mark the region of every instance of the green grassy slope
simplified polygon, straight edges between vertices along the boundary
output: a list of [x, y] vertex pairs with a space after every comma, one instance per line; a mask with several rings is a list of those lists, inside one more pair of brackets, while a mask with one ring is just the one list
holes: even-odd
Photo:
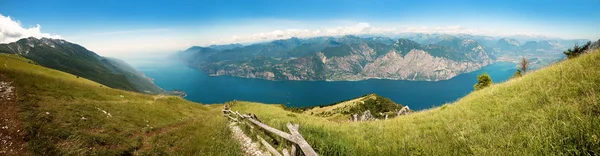
[[480, 155], [557, 155], [566, 154], [571, 155], [600, 154], [600, 79], [600, 52], [596, 52], [555, 64], [501, 84], [497, 84], [470, 94], [454, 103], [404, 116], [388, 120], [355, 123], [337, 122], [314, 116], [286, 111], [278, 105], [269, 105], [247, 102], [238, 102], [232, 109], [241, 113], [254, 113], [264, 122], [280, 129], [285, 129], [285, 122], [300, 123], [300, 131], [315, 150], [323, 155], [445, 155], [467, 154]]
[[145, 93], [156, 94], [164, 93], [165, 91], [155, 85], [151, 79], [144, 77], [142, 73], [138, 72], [129, 65], [123, 61], [118, 59], [102, 57], [91, 51], [79, 45], [62, 40], [45, 38], [38, 39], [33, 37], [21, 39], [19, 41], [6, 44], [0, 44], [0, 53], [17, 54], [29, 59], [42, 66], [58, 70], [85, 78], [108, 86], [114, 88]]
[[6, 54], [0, 54], [0, 74], [13, 83], [17, 91], [20, 108], [19, 114], [24, 126], [29, 149], [33, 155], [117, 155], [140, 154], [205, 155], [240, 155], [239, 146], [234, 140], [230, 139], [231, 133], [227, 127], [228, 121], [221, 116], [222, 105], [201, 105], [187, 101], [178, 97], [143, 94], [109, 88], [98, 83], [69, 74], [30, 63], [30, 61], [19, 56]]
[[[7, 44], [0, 44], [0, 53], [18, 54], [22, 51], [28, 51], [24, 56], [42, 66], [62, 71], [83, 77], [108, 86], [121, 89], [135, 91], [135, 87], [130, 83], [124, 75], [113, 73], [101, 63], [99, 59], [101, 57], [94, 53], [78, 45], [66, 42], [62, 44], [55, 43], [55, 47], [51, 47], [47, 45], [44, 46], [39, 44], [44, 41], [55, 42], [59, 40], [45, 39], [38, 39], [31, 37]], [[36, 46], [33, 47], [29, 47], [29, 43]], [[19, 50], [19, 48], [25, 49], [28, 48], [28, 50]]]
[[144, 76], [143, 73], [138, 71], [134, 68], [122, 60], [114, 58], [102, 57], [101, 61], [105, 66], [113, 72], [123, 74], [126, 78], [128, 82], [132, 84], [136, 91], [143, 93], [158, 94], [166, 92], [154, 84], [153, 79]]

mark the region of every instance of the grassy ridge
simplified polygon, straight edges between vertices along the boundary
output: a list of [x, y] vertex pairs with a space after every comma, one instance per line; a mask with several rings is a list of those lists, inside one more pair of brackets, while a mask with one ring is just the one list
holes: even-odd
[[348, 100], [340, 102], [335, 104], [324, 106], [317, 106], [309, 108], [298, 108], [297, 110], [291, 109], [297, 112], [303, 112], [301, 113], [327, 118], [332, 121], [348, 121], [352, 114], [356, 114], [361, 115], [364, 111], [369, 110], [374, 117], [382, 120], [385, 116], [378, 113], [382, 113], [387, 114], [391, 117], [396, 117], [395, 112], [399, 111], [403, 106], [392, 101], [391, 99], [380, 96], [376, 94], [368, 94], [357, 98]]
[[230, 132], [227, 126], [228, 121], [224, 118], [220, 117], [222, 105], [201, 105], [187, 101], [178, 97], [155, 95], [149, 95], [109, 88], [95, 82], [62, 72], [33, 64], [28, 60], [15, 55], [0, 54], [0, 63], [0, 73], [13, 81], [16, 88], [21, 109], [19, 113], [24, 125], [24, 130], [27, 134], [28, 145], [32, 154], [41, 155], [112, 155], [143, 154], [204, 155], [240, 155], [239, 146], [234, 140], [230, 139]]
[[247, 102], [240, 102], [232, 108], [243, 113], [255, 113], [263, 122], [283, 130], [287, 122], [297, 123], [301, 125], [300, 131], [316, 151], [324, 155], [445, 155], [465, 154], [482, 155], [559, 155], [564, 154], [573, 155], [596, 154], [600, 153], [600, 86], [600, 52], [595, 52], [541, 69], [521, 77], [474, 92], [454, 103], [404, 116], [388, 120], [357, 123], [342, 123], [330, 121], [324, 118], [289, 112], [279, 106]]

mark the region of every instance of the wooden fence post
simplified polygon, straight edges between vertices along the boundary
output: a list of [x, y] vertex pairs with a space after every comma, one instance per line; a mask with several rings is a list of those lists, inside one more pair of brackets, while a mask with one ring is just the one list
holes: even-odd
[[299, 129], [299, 125], [298, 124], [292, 125], [292, 124], [288, 122], [286, 126], [287, 126], [291, 133], [292, 137], [294, 137], [297, 142], [295, 143], [299, 146], [306, 156], [316, 156], [318, 155], [308, 143], [302, 136], [299, 132], [298, 129]]
[[282, 150], [283, 156], [290, 156], [290, 155], [287, 149], [283, 148], [285, 149]]
[[296, 156], [297, 148], [296, 150], [296, 145], [292, 144], [291, 150], [290, 153], [291, 156]]
[[278, 156], [282, 156], [276, 149], [267, 142], [261, 137], [257, 135], [258, 138], [262, 144], [266, 147], [268, 151], [272, 153], [273, 155]]
[[[292, 125], [289, 121], [286, 125], [290, 132], [291, 133], [287, 133], [269, 126], [259, 121], [255, 120], [252, 116], [244, 114], [240, 114], [238, 111], [234, 112], [230, 110], [223, 110], [224, 115], [235, 121], [240, 121], [237, 119], [232, 117], [228, 114], [224, 113], [229, 113], [234, 114], [238, 116], [242, 119], [249, 121], [267, 131], [275, 134], [291, 142], [297, 144], [292, 146], [290, 154], [286, 148], [282, 150], [283, 155], [287, 156], [292, 155], [292, 156], [296, 155], [297, 150], [296, 145], [299, 147], [306, 156], [316, 156], [318, 155], [314, 150], [303, 137], [299, 132], [299, 124]], [[277, 156], [281, 156], [281, 153], [280, 153], [261, 137], [257, 135], [261, 143], [272, 153]], [[252, 128], [254, 127], [249, 124], [246, 124]]]

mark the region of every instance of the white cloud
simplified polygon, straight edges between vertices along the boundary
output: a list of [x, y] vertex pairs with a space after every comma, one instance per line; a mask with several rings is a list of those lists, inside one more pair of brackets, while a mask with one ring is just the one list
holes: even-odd
[[22, 38], [33, 37], [40, 38], [44, 37], [49, 38], [61, 38], [60, 36], [56, 35], [52, 35], [48, 33], [42, 33], [41, 30], [41, 26], [37, 25], [33, 27], [27, 28], [22, 27], [21, 23], [19, 21], [15, 20], [8, 16], [4, 16], [0, 13], [0, 43], [7, 43], [14, 42]]
[[532, 36], [536, 36], [540, 37], [542, 36], [551, 37], [546, 34], [536, 32], [518, 31], [506, 28], [501, 30], [497, 29], [491, 29], [471, 28], [458, 25], [454, 25], [456, 26], [434, 27], [421, 26], [419, 27], [411, 26], [403, 27], [396, 33], [429, 33], [452, 34], [469, 34], [474, 35], [497, 36], [512, 36], [519, 35]]
[[241, 43], [248, 43], [261, 42], [295, 37], [306, 38], [322, 36], [362, 35], [368, 35], [391, 36], [403, 33], [430, 33], [453, 34], [469, 34], [476, 35], [499, 36], [524, 35], [531, 34], [541, 35], [541, 33], [516, 31], [506, 29], [502, 30], [471, 28], [458, 25], [450, 26], [406, 26], [376, 27], [368, 23], [361, 22], [354, 25], [317, 29], [296, 29], [276, 30], [268, 32], [254, 33], [243, 35], [235, 35], [231, 37], [213, 40], [205, 44], [218, 44]]
[[381, 28], [372, 26], [368, 23], [359, 23], [349, 26], [342, 26], [333, 28], [317, 29], [310, 30], [308, 29], [296, 29], [276, 30], [268, 32], [256, 33], [248, 35], [235, 35], [231, 37], [217, 40], [211, 42], [211, 44], [243, 43], [259, 42], [266, 41], [291, 38], [292, 37], [300, 37], [305, 38], [309, 37], [326, 36], [336, 36], [354, 34], [354, 35], [371, 34], [382, 34], [391, 33], [395, 31], [395, 29]]
[[455, 26], [435, 27], [429, 27], [425, 26], [417, 27], [404, 27], [402, 32], [413, 33], [434, 33], [455, 34], [489, 34], [493, 32], [494, 31], [489, 31], [478, 29], [471, 29], [457, 25]]

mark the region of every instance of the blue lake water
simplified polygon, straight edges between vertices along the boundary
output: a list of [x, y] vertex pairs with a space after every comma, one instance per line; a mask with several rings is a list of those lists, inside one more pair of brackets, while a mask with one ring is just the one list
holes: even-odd
[[192, 101], [206, 104], [227, 102], [233, 99], [275, 104], [283, 104], [296, 107], [322, 105], [329, 104], [361, 96], [370, 93], [375, 93], [387, 97], [400, 104], [407, 105], [412, 109], [419, 110], [430, 108], [454, 101], [466, 95], [472, 91], [478, 74], [485, 72], [489, 74], [495, 83], [507, 80], [517, 70], [513, 63], [500, 62], [485, 67], [480, 70], [460, 75], [448, 80], [433, 82], [419, 81], [387, 80], [341, 81], [332, 82], [322, 81], [273, 81], [225, 76], [214, 77], [175, 61], [164, 62], [163, 58], [161, 61], [153, 61], [146, 63], [127, 61], [147, 76], [154, 78], [156, 84], [166, 90], [183, 90], [189, 95], [185, 98]]

